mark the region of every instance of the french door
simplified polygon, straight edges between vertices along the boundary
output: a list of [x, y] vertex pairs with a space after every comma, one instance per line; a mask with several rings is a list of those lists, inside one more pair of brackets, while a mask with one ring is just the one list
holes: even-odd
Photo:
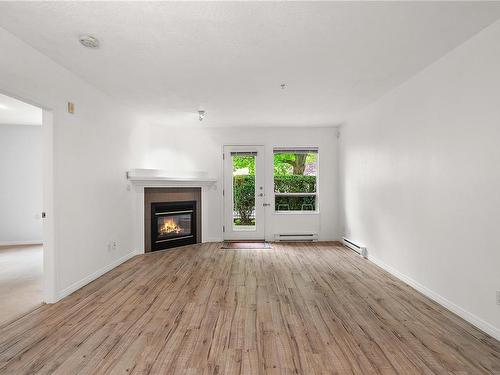
[[264, 146], [224, 146], [224, 215], [224, 240], [264, 240], [265, 236], [264, 213], [265, 186], [264, 181]]

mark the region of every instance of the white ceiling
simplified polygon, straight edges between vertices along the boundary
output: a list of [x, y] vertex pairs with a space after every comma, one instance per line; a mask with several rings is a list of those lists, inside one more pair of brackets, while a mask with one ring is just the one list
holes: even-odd
[[0, 125], [42, 125], [42, 110], [39, 108], [28, 104], [8, 96], [0, 94]]
[[[169, 125], [228, 126], [335, 125], [344, 119], [346, 114], [376, 99], [452, 49], [500, 17], [500, 3], [496, 2], [416, 2], [126, 2], [0, 2], [0, 25], [78, 75], [91, 84], [126, 104], [150, 122]], [[101, 47], [97, 50], [84, 49], [78, 42], [78, 35], [90, 33], [100, 39]], [[207, 111], [206, 119], [200, 125], [196, 112], [201, 108]], [[289, 84], [286, 90], [279, 88], [282, 82]]]

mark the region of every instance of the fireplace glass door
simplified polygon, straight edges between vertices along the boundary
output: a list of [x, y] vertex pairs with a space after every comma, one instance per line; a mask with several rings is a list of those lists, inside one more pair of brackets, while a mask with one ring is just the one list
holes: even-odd
[[191, 219], [192, 211], [184, 213], [169, 213], [165, 215], [159, 216], [157, 221], [158, 233], [158, 240], [168, 240], [172, 238], [176, 238], [181, 237], [192, 235], [191, 228]]
[[195, 243], [197, 242], [196, 233], [196, 202], [191, 201], [187, 202], [178, 202], [152, 203], [151, 218], [151, 247], [153, 251]]

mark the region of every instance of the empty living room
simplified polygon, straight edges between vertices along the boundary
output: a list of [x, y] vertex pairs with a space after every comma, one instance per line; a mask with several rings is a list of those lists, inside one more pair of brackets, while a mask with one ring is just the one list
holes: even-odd
[[220, 374], [500, 374], [500, 182], [500, 1], [1, 1], [0, 10], [0, 374]]

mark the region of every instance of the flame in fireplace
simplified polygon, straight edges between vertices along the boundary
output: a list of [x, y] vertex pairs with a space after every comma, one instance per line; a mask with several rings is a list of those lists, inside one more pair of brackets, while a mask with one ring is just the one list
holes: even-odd
[[168, 234], [175, 233], [177, 234], [182, 232], [182, 228], [177, 225], [172, 219], [168, 219], [163, 222], [163, 223], [159, 228], [159, 233], [160, 235], [164, 235]]

